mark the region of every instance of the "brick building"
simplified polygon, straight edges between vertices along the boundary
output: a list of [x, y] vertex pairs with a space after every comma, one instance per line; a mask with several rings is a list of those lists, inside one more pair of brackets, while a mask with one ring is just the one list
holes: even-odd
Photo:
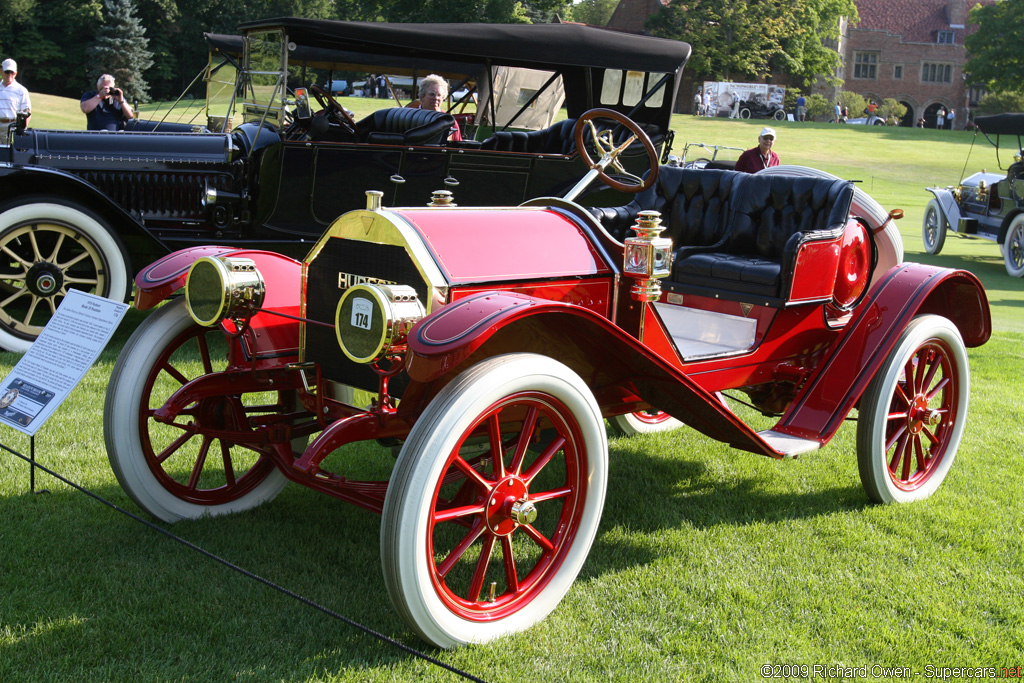
[[[990, 4], [996, 0], [854, 0], [859, 12], [859, 22], [852, 26], [843, 20], [840, 41], [834, 47], [843, 56], [843, 65], [838, 76], [844, 80], [842, 89], [856, 92], [877, 101], [891, 97], [903, 103], [908, 109], [903, 125], [912, 125], [923, 116], [928, 127], [935, 127], [935, 115], [939, 108], [956, 111], [955, 127], [962, 128], [966, 121], [967, 106], [975, 107], [983, 91], [978, 88], [968, 89], [962, 72], [966, 57], [963, 38], [976, 27], [967, 25], [967, 12], [975, 3]], [[643, 34], [646, 19], [671, 0], [621, 0], [608, 25], [608, 27]], [[692, 95], [699, 84], [690, 82], [685, 73], [676, 110], [688, 112], [692, 106]], [[831, 99], [835, 89], [828, 89], [822, 92]], [[786, 79], [781, 75], [772, 81], [784, 84]]]
[[[877, 101], [892, 97], [909, 109], [902, 125], [912, 125], [923, 116], [927, 127], [936, 127], [936, 111], [941, 108], [956, 111], [955, 128], [962, 128], [966, 122], [967, 107], [977, 106], [982, 90], [967, 88], [963, 68], [966, 58], [963, 38], [976, 28], [967, 24], [967, 13], [977, 0], [855, 0], [860, 18], [858, 25], [846, 26], [840, 48], [845, 63], [839, 75], [844, 80], [843, 89], [855, 92]], [[989, 4], [995, 0], [981, 0], [982, 4]]]

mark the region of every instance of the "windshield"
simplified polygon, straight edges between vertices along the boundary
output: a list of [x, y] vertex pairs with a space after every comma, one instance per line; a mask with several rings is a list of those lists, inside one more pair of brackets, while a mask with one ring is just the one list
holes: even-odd
[[259, 122], [264, 121], [278, 127], [282, 125], [284, 118], [284, 96], [286, 65], [286, 57], [283, 31], [279, 30], [255, 32], [246, 35], [246, 70], [242, 100], [243, 108], [243, 119], [247, 122]]

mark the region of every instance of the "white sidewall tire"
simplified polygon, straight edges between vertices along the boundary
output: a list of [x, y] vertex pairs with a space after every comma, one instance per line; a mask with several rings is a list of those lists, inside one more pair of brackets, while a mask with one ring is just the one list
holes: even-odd
[[[11, 227], [29, 222], [50, 220], [72, 226], [96, 248], [105, 262], [107, 274], [107, 286], [97, 294], [119, 302], [127, 301], [131, 284], [126, 253], [119, 240], [104, 223], [90, 212], [72, 205], [49, 201], [25, 201], [0, 212], [0, 240]], [[34, 339], [27, 339], [9, 332], [0, 325], [0, 347], [10, 351], [21, 352], [27, 351]]]
[[681, 422], [675, 418], [669, 417], [663, 420], [656, 422], [644, 421], [634, 413], [608, 417], [608, 422], [617, 433], [623, 436], [632, 436], [657, 433], [674, 430], [682, 426]]
[[[926, 253], [934, 255], [940, 253], [945, 241], [947, 228], [947, 224], [944, 218], [937, 200], [933, 198], [928, 203], [926, 207], [922, 224], [922, 239]], [[931, 217], [935, 225], [935, 233], [934, 240], [929, 240], [929, 218]]]
[[176, 336], [195, 324], [188, 314], [184, 298], [180, 298], [159, 308], [141, 323], [122, 350], [112, 372], [106, 395], [104, 410], [104, 437], [109, 461], [117, 479], [131, 499], [140, 507], [158, 519], [168, 522], [239, 512], [252, 508], [273, 499], [287, 483], [287, 479], [276, 467], [249, 492], [237, 499], [222, 505], [202, 505], [182, 500], [166, 489], [150, 469], [142, 449], [139, 415], [146, 382], [155, 362]]
[[[969, 365], [966, 350], [958, 329], [948, 319], [934, 315], [923, 315], [913, 319], [903, 332], [897, 343], [875, 375], [861, 399], [857, 430], [857, 450], [860, 475], [866, 492], [873, 501], [885, 504], [910, 502], [928, 497], [940, 486], [954, 461], [967, 419], [970, 391]], [[886, 425], [890, 402], [905, 362], [929, 339], [939, 339], [950, 349], [959, 385], [956, 407], [956, 417], [943, 456], [927, 480], [918, 488], [908, 491], [896, 487], [890, 477], [885, 449]]]
[[[406, 622], [427, 642], [442, 648], [487, 642], [506, 634], [523, 631], [542, 620], [559, 604], [583, 566], [597, 531], [603, 507], [607, 480], [607, 439], [603, 420], [594, 397], [583, 381], [565, 365], [547, 357], [531, 354], [510, 354], [489, 359], [467, 370], [441, 390], [418, 419], [398, 458], [386, 495], [381, 525], [381, 550], [384, 579], [393, 604]], [[578, 528], [564, 559], [547, 584], [524, 607], [504, 618], [492, 622], [470, 621], [452, 612], [435, 592], [425, 547], [434, 488], [457, 440], [488, 406], [513, 393], [526, 390], [546, 392], [564, 403], [578, 422], [587, 457], [587, 492]]]
[[[1013, 277], [1024, 277], [1024, 263], [1017, 263], [1014, 259], [1014, 254], [1020, 259], [1024, 259], [1024, 214], [1019, 214], [1013, 220], [1007, 230], [1002, 246], [1002, 253], [1007, 273]], [[1012, 247], [1016, 243], [1016, 250]]]

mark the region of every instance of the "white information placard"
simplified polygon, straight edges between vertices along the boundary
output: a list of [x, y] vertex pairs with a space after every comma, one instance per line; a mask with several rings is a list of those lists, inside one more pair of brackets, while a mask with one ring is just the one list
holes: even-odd
[[33, 437], [78, 384], [104, 348], [128, 310], [128, 305], [76, 290], [69, 290], [54, 315], [33, 344], [0, 385], [0, 423], [9, 425]]

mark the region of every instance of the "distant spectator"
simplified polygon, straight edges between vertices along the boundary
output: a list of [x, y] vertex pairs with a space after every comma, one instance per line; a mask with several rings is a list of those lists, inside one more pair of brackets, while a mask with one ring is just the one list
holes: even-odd
[[945, 123], [946, 113], [944, 108], [940, 106], [940, 107], [936, 114], [936, 128], [940, 130], [943, 129], [944, 123]]
[[796, 121], [806, 121], [806, 98], [801, 94], [796, 101]]
[[923, 116], [919, 118], [917, 122], [916, 127], [921, 128], [925, 128], [926, 126], [926, 120]]
[[744, 151], [740, 156], [735, 165], [735, 170], [750, 173], [755, 173], [769, 167], [778, 166], [780, 162], [779, 155], [772, 150], [776, 135], [775, 130], [769, 126], [762, 129], [758, 141], [758, 146]]
[[88, 91], [82, 95], [80, 105], [81, 111], [87, 115], [87, 130], [107, 130], [112, 131], [123, 130], [127, 121], [135, 117], [132, 107], [124, 97], [122, 90], [116, 87], [114, 77], [109, 74], [103, 74], [97, 81], [97, 91]]
[[702, 101], [702, 95], [700, 90], [698, 89], [693, 98], [693, 115], [697, 116], [701, 115]]
[[951, 108], [947, 111], [946, 118], [947, 122], [947, 126], [949, 130], [953, 130], [955, 121], [955, 112], [953, 108]]
[[833, 123], [843, 123], [842, 114], [842, 110], [840, 102], [836, 101], [834, 108], [834, 116]]
[[876, 112], [879, 106], [873, 100], [869, 100], [868, 104], [864, 111], [864, 112], [867, 117], [866, 124], [873, 124], [876, 117]]
[[703, 115], [707, 117], [708, 116], [713, 116], [711, 100], [711, 95], [709, 90], [705, 89], [703, 93], [702, 103], [703, 105]]
[[2, 63], [3, 77], [0, 83], [0, 124], [7, 125], [16, 122], [18, 113], [26, 113], [26, 126], [31, 116], [31, 106], [30, 97], [27, 89], [15, 80], [18, 69], [17, 63], [12, 59], [5, 59]]

